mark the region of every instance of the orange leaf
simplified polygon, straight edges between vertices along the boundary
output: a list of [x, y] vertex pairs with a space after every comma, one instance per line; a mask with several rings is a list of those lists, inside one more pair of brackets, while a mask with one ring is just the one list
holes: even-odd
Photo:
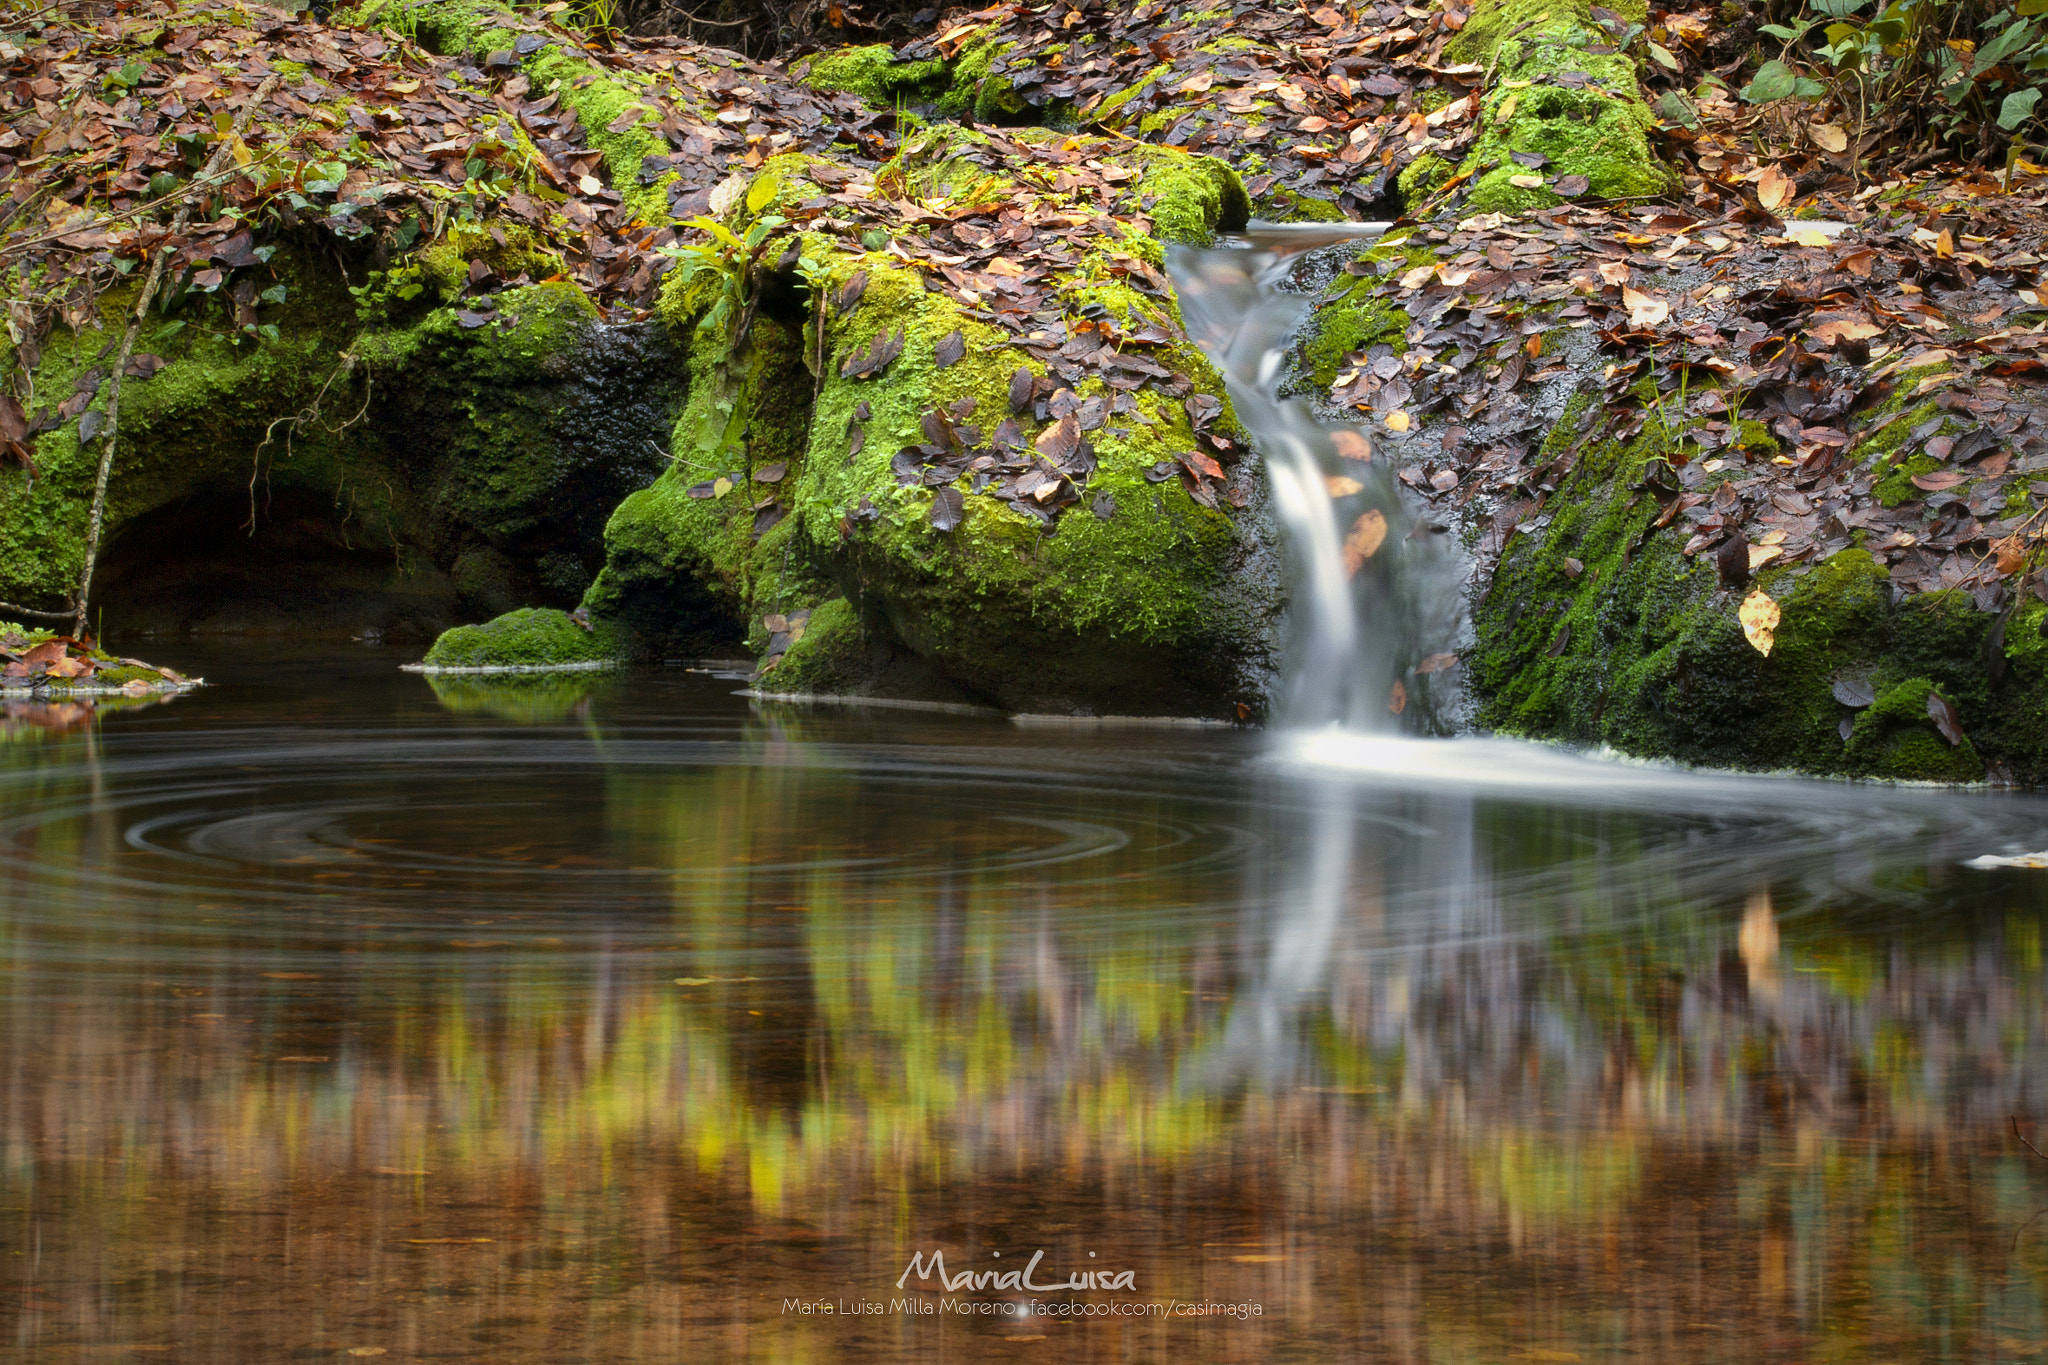
[[1385, 540], [1388, 528], [1384, 514], [1376, 508], [1365, 512], [1354, 522], [1344, 544], [1343, 551], [1347, 576], [1355, 576], [1364, 563], [1374, 556]]

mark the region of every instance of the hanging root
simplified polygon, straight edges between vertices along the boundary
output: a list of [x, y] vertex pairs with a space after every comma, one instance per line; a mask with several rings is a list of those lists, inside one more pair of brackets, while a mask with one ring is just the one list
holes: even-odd
[[[311, 400], [298, 413], [275, 419], [267, 426], [265, 437], [252, 455], [252, 474], [249, 486], [250, 512], [244, 529], [253, 538], [258, 521], [257, 486], [262, 478], [262, 454], [273, 444], [280, 426], [285, 430], [285, 457], [289, 462], [294, 437], [303, 426], [319, 419], [324, 414], [324, 403], [335, 382], [352, 374], [357, 358], [353, 351], [344, 351], [339, 364], [328, 376]], [[331, 434], [337, 434], [363, 422], [371, 400], [372, 381], [366, 376], [365, 396], [361, 407], [355, 415], [324, 429]]]

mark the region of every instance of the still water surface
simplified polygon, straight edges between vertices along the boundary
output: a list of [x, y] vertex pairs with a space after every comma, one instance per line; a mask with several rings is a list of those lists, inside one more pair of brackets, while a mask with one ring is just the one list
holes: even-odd
[[[768, 709], [731, 695], [737, 682], [679, 670], [498, 689], [402, 676], [376, 651], [308, 661], [163, 649], [217, 684], [175, 703], [64, 730], [7, 720], [0, 770], [0, 1360], [672, 1362], [711, 1360], [2003, 1361], [2048, 1358], [2048, 1171], [2010, 1133], [2048, 1116], [2047, 873], [1963, 868], [1965, 858], [2048, 846], [2048, 804], [2025, 798], [1663, 775], [1478, 744], [1421, 745], [1196, 729], [1041, 726], [908, 712]], [[1036, 1268], [1037, 1283], [1128, 1269], [1134, 1290], [951, 1293], [901, 1276], [912, 1255], [943, 1250], [950, 1271]], [[1030, 1302], [1094, 1307], [1081, 1319], [948, 1310]], [[1102, 1313], [1179, 1302], [1233, 1306], [1205, 1316]], [[883, 1311], [803, 1315], [788, 1300]]]

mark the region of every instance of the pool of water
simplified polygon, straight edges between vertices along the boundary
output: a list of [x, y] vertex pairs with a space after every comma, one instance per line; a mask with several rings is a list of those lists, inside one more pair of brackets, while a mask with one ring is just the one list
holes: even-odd
[[498, 688], [404, 676], [376, 649], [323, 658], [167, 646], [155, 651], [215, 684], [170, 704], [95, 718], [14, 708], [0, 717], [0, 1359], [639, 1361], [752, 1360], [1964, 1361], [2048, 1357], [2048, 1167], [2013, 1132], [2047, 1144], [2048, 1017], [2041, 956], [2048, 873], [1962, 864], [2048, 846], [2048, 804], [2029, 798], [1671, 774], [1502, 745], [1023, 721], [750, 703], [732, 678], [677, 669]]

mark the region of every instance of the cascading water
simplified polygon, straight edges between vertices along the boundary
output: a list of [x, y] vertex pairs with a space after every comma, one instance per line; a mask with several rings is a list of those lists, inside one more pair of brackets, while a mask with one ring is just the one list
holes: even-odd
[[[1292, 342], [1311, 301], [1296, 280], [1316, 249], [1377, 238], [1388, 224], [1254, 225], [1213, 249], [1173, 247], [1167, 261], [1188, 335], [1221, 370], [1236, 414], [1265, 459], [1291, 552], [1295, 604], [1282, 721], [1381, 728], [1406, 710], [1419, 660], [1454, 648], [1464, 620], [1456, 548], [1449, 537], [1407, 505], [1388, 461], [1375, 459], [1372, 440], [1356, 426], [1319, 420], [1308, 402], [1284, 395]], [[1407, 714], [1428, 729], [1441, 725], [1450, 701], [1439, 676], [1429, 704]]]

